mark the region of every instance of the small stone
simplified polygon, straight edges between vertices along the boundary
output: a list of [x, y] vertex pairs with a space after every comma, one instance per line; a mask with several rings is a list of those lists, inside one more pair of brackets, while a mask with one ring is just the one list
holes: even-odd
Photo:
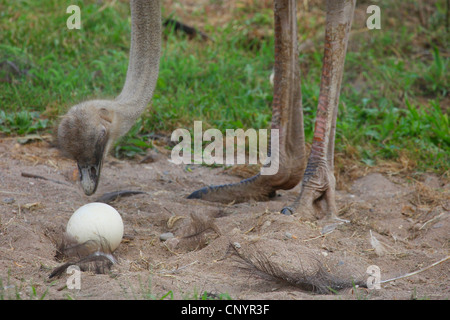
[[292, 208], [288, 207], [284, 207], [283, 209], [282, 207], [281, 213], [285, 215], [289, 215], [288, 216], [293, 214], [294, 210]]
[[289, 232], [285, 232], [285, 239], [292, 239], [293, 237], [293, 235]]
[[239, 242], [235, 242], [234, 241], [233, 246], [237, 249], [241, 248], [241, 246]]
[[162, 241], [165, 241], [169, 239], [174, 238], [174, 237], [173, 233], [169, 232], [161, 234], [159, 238], [161, 242]]
[[3, 202], [7, 204], [11, 204], [15, 202], [15, 199], [13, 198], [5, 198], [4, 197]]
[[174, 250], [176, 249], [180, 241], [178, 238], [169, 238], [165, 243], [165, 244], [169, 249], [173, 251]]
[[268, 221], [265, 221], [261, 227], [262, 231], [263, 230], [267, 228], [271, 225], [271, 221], [267, 220]]

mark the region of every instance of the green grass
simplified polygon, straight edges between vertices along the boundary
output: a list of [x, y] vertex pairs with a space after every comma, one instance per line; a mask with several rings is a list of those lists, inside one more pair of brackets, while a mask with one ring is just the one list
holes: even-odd
[[[161, 293], [155, 293], [153, 288], [152, 279], [153, 275], [150, 275], [147, 280], [148, 281], [144, 281], [139, 277], [139, 287], [137, 290], [129, 283], [127, 288], [124, 287], [124, 290], [130, 290], [133, 298], [135, 299], [154, 300], [172, 300], [176, 299], [174, 291], [170, 290], [166, 292], [164, 291]], [[179, 289], [176, 292], [180, 295], [182, 300], [232, 300], [231, 296], [227, 293], [215, 293], [209, 292], [205, 290], [199, 292], [195, 287], [192, 291], [184, 292]]]
[[24, 279], [21, 279], [19, 283], [12, 283], [10, 276], [10, 270], [8, 270], [8, 274], [6, 284], [0, 276], [0, 301], [5, 300], [44, 300], [48, 293], [50, 287], [44, 288], [40, 288], [32, 283], [31, 279], [28, 284]]
[[6, 113], [2, 110], [0, 110], [0, 130], [4, 133], [8, 133], [14, 132], [18, 134], [26, 134], [36, 132], [44, 129], [47, 127], [48, 119], [41, 119], [38, 112], [29, 112], [26, 110], [10, 113]]
[[[437, 0], [425, 3], [424, 18], [419, 19], [418, 3], [414, 1], [379, 1], [382, 12], [382, 30], [365, 31], [365, 20], [355, 20], [346, 63], [337, 128], [336, 151], [345, 155], [349, 145], [354, 147], [352, 156], [365, 165], [376, 165], [381, 160], [395, 160], [405, 154], [416, 163], [416, 170], [446, 172], [450, 161], [449, 102], [449, 32], [446, 28], [446, 0]], [[81, 8], [82, 30], [67, 30], [66, 25], [66, 4], [56, 0], [34, 1], [28, 0], [14, 1], [0, 0], [0, 63], [8, 59], [21, 71], [15, 73], [3, 65], [0, 71], [0, 96], [0, 130], [3, 134], [14, 135], [52, 131], [60, 116], [73, 104], [94, 97], [114, 97], [120, 92], [126, 72], [129, 43], [129, 11], [127, 2], [70, 1]], [[215, 41], [193, 40], [165, 29], [159, 79], [152, 104], [132, 130], [115, 148], [116, 156], [132, 156], [152, 146], [149, 136], [156, 133], [169, 135], [176, 128], [182, 127], [193, 130], [193, 120], [202, 120], [205, 128], [268, 128], [271, 116], [272, 89], [268, 80], [273, 64], [272, 9], [260, 4], [235, 9], [231, 20], [219, 24], [203, 8], [191, 14], [193, 19], [203, 23], [202, 29]], [[302, 90], [307, 141], [311, 140], [319, 87], [322, 50], [323, 17], [314, 7], [299, 24], [300, 42], [311, 39], [321, 44], [299, 55], [302, 72]], [[181, 20], [170, 7], [163, 7], [163, 15]], [[364, 12], [368, 4], [362, 0], [357, 6]], [[254, 36], [253, 30], [261, 30], [264, 36]]]
[[[7, 281], [0, 277], [0, 301], [5, 300], [40, 300], [51, 299], [53, 298], [48, 296], [49, 289], [53, 284], [53, 283], [45, 288], [40, 288], [33, 284], [31, 280], [28, 282], [22, 279], [18, 284], [16, 280], [13, 285], [8, 271]], [[136, 293], [134, 288], [129, 283], [129, 287], [125, 290], [130, 290], [134, 299], [155, 300], [175, 300], [174, 292], [170, 290], [164, 293], [157, 294], [153, 292], [151, 277], [149, 277], [147, 283], [143, 283], [139, 276], [139, 288]], [[206, 291], [199, 291], [195, 288], [190, 292], [180, 292], [181, 298], [183, 300], [232, 300], [231, 296], [227, 293], [214, 293]], [[76, 299], [76, 294], [74, 295], [70, 292], [66, 292], [64, 296], [66, 300], [72, 300]]]

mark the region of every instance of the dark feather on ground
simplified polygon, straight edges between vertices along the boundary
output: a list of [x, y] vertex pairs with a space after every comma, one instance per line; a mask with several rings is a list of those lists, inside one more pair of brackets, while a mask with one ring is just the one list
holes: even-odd
[[317, 258], [309, 257], [312, 263], [312, 267], [307, 270], [299, 260], [299, 269], [291, 271], [275, 263], [260, 249], [255, 247], [245, 253], [240, 249], [235, 248], [232, 244], [230, 244], [236, 257], [238, 257], [241, 264], [240, 268], [254, 275], [270, 281], [277, 281], [297, 288], [303, 291], [311, 292], [319, 294], [330, 294], [346, 288], [351, 288], [355, 286], [364, 287], [367, 285], [362, 281], [356, 281], [349, 279], [340, 278], [327, 271], [325, 267]]
[[195, 244], [196, 247], [204, 247], [205, 243], [205, 235], [209, 232], [214, 232], [218, 235], [222, 235], [221, 234], [220, 230], [214, 222], [214, 218], [213, 218], [196, 213], [191, 213], [190, 216], [191, 220], [189, 224], [185, 229], [181, 238], [181, 240], [186, 240], [191, 243]]
[[116, 260], [112, 254], [108, 254], [100, 251], [94, 253], [80, 259], [73, 261], [67, 262], [60, 266], [56, 268], [50, 273], [49, 278], [58, 277], [62, 275], [69, 267], [75, 265], [79, 267], [81, 271], [87, 271], [94, 272], [98, 274], [103, 274], [108, 272], [112, 266], [112, 265], [116, 263]]
[[75, 239], [64, 233], [61, 240], [57, 243], [57, 247], [55, 257], [58, 261], [66, 261], [65, 263], [57, 267], [50, 273], [49, 278], [58, 277], [62, 275], [66, 271], [69, 266], [75, 265], [79, 267], [81, 271], [91, 271], [97, 273], [105, 273], [109, 271], [112, 266], [117, 261], [112, 253], [109, 243], [103, 238], [102, 238], [97, 241], [91, 240], [84, 242], [86, 243], [79, 244]]

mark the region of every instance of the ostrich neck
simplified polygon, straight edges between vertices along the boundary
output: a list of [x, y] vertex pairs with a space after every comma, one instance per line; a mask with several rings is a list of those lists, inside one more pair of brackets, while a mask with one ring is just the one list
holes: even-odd
[[125, 83], [121, 93], [114, 101], [115, 111], [120, 124], [119, 135], [126, 133], [140, 115], [145, 109], [152, 98], [158, 77], [161, 43], [161, 16], [159, 0], [131, 0], [130, 4], [131, 10], [131, 42], [129, 58], [129, 63]]

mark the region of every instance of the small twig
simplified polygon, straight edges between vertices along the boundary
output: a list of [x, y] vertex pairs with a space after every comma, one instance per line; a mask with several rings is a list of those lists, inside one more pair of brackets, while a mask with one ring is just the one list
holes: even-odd
[[450, 259], [450, 256], [448, 256], [426, 267], [410, 273], [390, 279], [380, 281], [380, 283], [384, 283], [391, 282], [396, 280], [401, 279], [415, 275], [427, 270], [433, 267]]
[[59, 184], [62, 184], [68, 186], [72, 186], [72, 185], [66, 182], [56, 180], [48, 178], [42, 176], [36, 175], [29, 173], [22, 172], [21, 175], [21, 176], [25, 177], [30, 178], [40, 179], [52, 182]]
[[173, 216], [175, 216], [175, 213], [163, 206], [163, 210], [164, 209], [168, 212]]
[[425, 222], [419, 229], [420, 230], [421, 230], [428, 224], [434, 221], [439, 219], [440, 218], [445, 214], [448, 213], [444, 211], [437, 216]]
[[167, 245], [165, 241], [164, 244], [163, 244], [168, 251], [177, 256], [181, 255], [180, 254], [170, 249], [168, 245]]
[[26, 193], [16, 192], [1, 190], [0, 189], [0, 193], [10, 194], [21, 195], [27, 195]]
[[197, 263], [199, 261], [197, 260], [194, 261], [188, 264], [177, 268], [173, 268], [172, 270], [165, 270], [158, 273], [160, 274], [172, 274], [177, 273], [177, 272], [186, 268]]
[[302, 240], [305, 242], [306, 242], [317, 239], [322, 238], [323, 238], [327, 235], [326, 234], [322, 234], [321, 235], [311, 238]]

